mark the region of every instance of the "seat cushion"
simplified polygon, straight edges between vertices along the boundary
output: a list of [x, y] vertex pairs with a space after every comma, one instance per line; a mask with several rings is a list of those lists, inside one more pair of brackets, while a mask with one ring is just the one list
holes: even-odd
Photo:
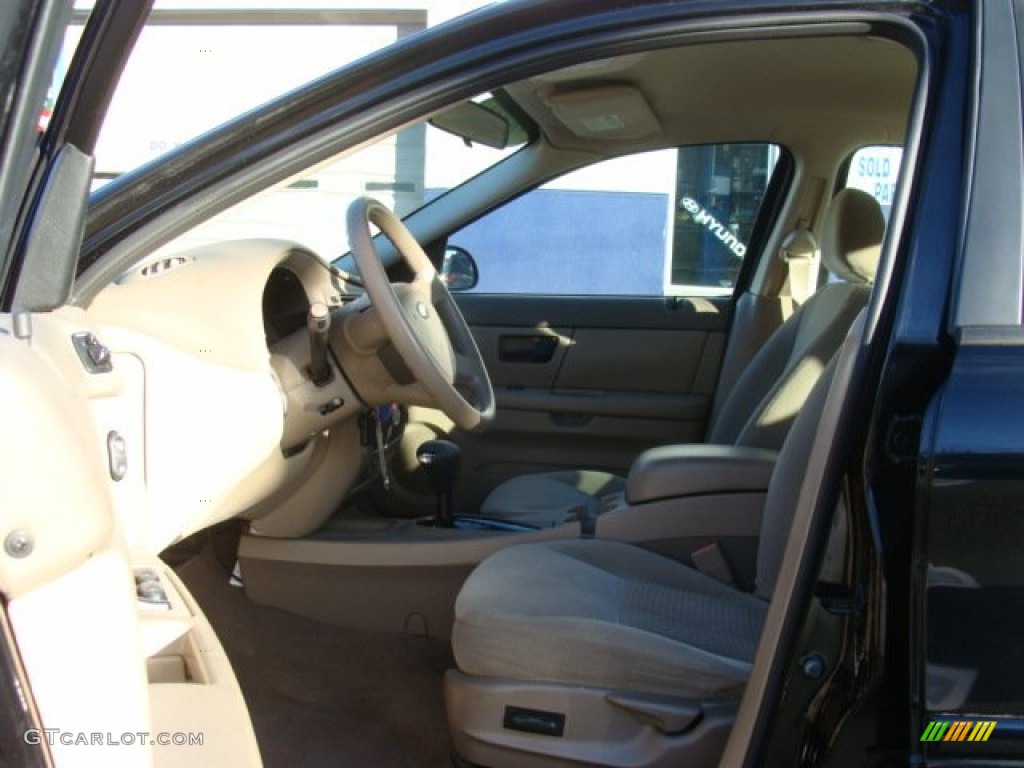
[[725, 585], [675, 561], [625, 543], [602, 540], [563, 540], [510, 547], [488, 558], [471, 575], [456, 600], [453, 648], [458, 667], [467, 674], [576, 684], [704, 698], [738, 695], [747, 679], [768, 606], [766, 602]]
[[592, 517], [600, 513], [600, 497], [625, 491], [626, 484], [624, 478], [609, 473], [597, 471], [565, 471], [518, 476], [504, 482], [489, 495], [481, 508], [481, 515], [543, 528], [556, 526], [579, 519], [579, 509], [586, 509]]

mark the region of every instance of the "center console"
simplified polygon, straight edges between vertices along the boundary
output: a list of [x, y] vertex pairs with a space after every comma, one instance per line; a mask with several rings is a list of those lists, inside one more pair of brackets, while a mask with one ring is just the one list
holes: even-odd
[[[365, 516], [340, 517], [312, 536], [297, 540], [248, 535], [240, 541], [239, 558], [246, 591], [252, 600], [332, 624], [446, 638], [450, 635], [455, 597], [469, 572], [488, 555], [511, 545], [592, 534], [585, 520], [534, 530], [484, 518], [450, 515], [450, 500], [439, 485], [439, 515], [419, 521]], [[699, 554], [711, 545], [728, 564], [728, 576], [742, 587], [752, 583], [763, 505], [776, 456], [775, 452], [737, 446], [675, 445], [651, 449], [637, 458], [628, 474], [626, 492], [601, 500], [602, 513], [593, 522], [593, 536], [631, 542], [700, 566]]]

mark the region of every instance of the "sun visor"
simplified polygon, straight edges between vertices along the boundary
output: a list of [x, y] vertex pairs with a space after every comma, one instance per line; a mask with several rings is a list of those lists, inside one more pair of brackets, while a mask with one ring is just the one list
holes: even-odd
[[612, 85], [564, 90], [555, 90], [542, 97], [552, 112], [571, 132], [580, 137], [589, 139], [632, 140], [647, 138], [660, 134], [661, 127], [642, 92], [636, 88], [628, 85]]

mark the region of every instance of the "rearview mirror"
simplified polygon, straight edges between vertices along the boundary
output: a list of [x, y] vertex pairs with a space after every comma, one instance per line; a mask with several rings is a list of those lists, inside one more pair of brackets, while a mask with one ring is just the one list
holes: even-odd
[[500, 150], [508, 147], [511, 127], [510, 123], [506, 117], [477, 102], [465, 101], [448, 108], [429, 119], [430, 124], [442, 130], [461, 138], [468, 144], [477, 143]]

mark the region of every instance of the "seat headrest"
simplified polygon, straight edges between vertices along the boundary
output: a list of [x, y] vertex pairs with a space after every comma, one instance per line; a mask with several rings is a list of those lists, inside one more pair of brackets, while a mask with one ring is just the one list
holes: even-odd
[[881, 208], [875, 198], [862, 190], [848, 188], [839, 192], [831, 202], [826, 215], [822, 231], [822, 259], [827, 269], [836, 276], [848, 282], [859, 283], [869, 283], [873, 281], [879, 260], [886, 224]]

